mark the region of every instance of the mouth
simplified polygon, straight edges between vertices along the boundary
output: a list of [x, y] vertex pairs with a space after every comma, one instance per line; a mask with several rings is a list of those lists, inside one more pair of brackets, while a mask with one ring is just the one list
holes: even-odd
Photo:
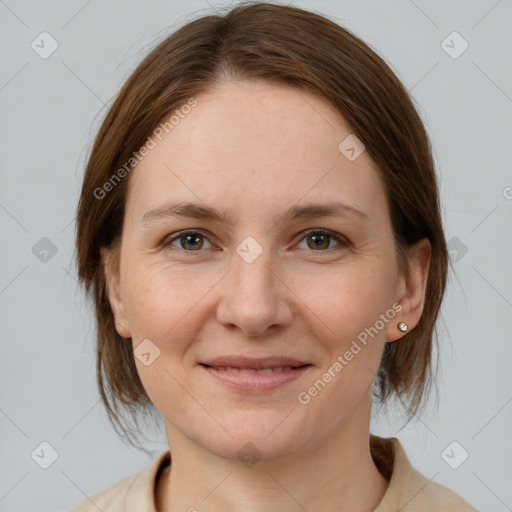
[[229, 366], [212, 366], [204, 364], [202, 365], [213, 370], [222, 372], [229, 371], [237, 371], [241, 373], [262, 374], [260, 375], [276, 373], [287, 372], [308, 366], [312, 365], [303, 365], [295, 367], [294, 366], [290, 366], [268, 367], [259, 369], [251, 368], [244, 368]]
[[225, 357], [199, 364], [214, 378], [230, 388], [248, 392], [256, 392], [270, 391], [293, 381], [297, 379], [312, 368], [312, 364], [289, 358], [277, 357], [254, 359], [242, 357]]

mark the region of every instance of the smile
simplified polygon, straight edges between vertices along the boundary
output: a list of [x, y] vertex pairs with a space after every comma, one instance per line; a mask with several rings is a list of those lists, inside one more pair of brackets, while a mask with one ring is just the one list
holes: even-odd
[[249, 392], [266, 392], [276, 389], [297, 379], [310, 370], [313, 366], [309, 364], [305, 364], [300, 366], [277, 366], [262, 368], [242, 368], [230, 366], [213, 366], [203, 364], [199, 365], [211, 376], [221, 383], [232, 389]]
[[286, 371], [290, 371], [295, 368], [291, 366], [271, 367], [260, 369], [248, 368], [244, 368], [225, 366], [211, 366], [214, 370], [221, 371], [238, 371], [242, 373], [250, 373], [267, 374]]

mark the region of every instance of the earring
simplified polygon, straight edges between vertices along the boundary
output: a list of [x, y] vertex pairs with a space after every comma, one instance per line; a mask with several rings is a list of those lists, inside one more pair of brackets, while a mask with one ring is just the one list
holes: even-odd
[[408, 326], [405, 322], [402, 322], [398, 323], [398, 329], [402, 332], [406, 332], [408, 330]]

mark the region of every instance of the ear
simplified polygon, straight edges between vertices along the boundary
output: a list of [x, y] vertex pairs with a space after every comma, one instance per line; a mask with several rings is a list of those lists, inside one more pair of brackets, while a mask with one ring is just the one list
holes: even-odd
[[398, 329], [398, 323], [403, 322], [407, 323], [409, 333], [417, 325], [422, 315], [425, 302], [426, 287], [431, 255], [431, 246], [430, 242], [426, 237], [419, 241], [407, 249], [408, 255], [409, 276], [407, 276], [401, 273], [396, 295], [395, 302], [399, 303], [402, 307], [395, 317], [393, 321], [388, 324], [387, 336], [386, 341], [391, 342], [401, 339], [406, 334]]
[[130, 338], [131, 336], [126, 316], [120, 285], [119, 256], [115, 251], [120, 251], [119, 247], [112, 248], [100, 247], [100, 256], [103, 267], [106, 283], [106, 290], [115, 321], [116, 330], [119, 335], [124, 338]]

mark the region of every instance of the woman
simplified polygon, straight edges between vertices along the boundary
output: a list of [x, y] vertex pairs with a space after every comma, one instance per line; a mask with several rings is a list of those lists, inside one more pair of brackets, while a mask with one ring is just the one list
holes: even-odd
[[383, 403], [394, 396], [404, 405], [409, 419], [422, 410], [432, 381], [431, 358], [435, 326], [445, 287], [448, 260], [429, 139], [407, 92], [385, 62], [352, 33], [321, 16], [297, 8], [262, 3], [241, 5], [223, 16], [204, 16], [179, 29], [148, 55], [125, 84], [98, 132], [88, 163], [78, 210], [77, 247], [80, 278], [94, 298], [98, 325], [98, 375], [100, 391], [113, 425], [131, 440], [120, 412], [158, 411], [164, 419], [169, 449], [143, 471], [85, 500], [71, 511], [271, 511], [475, 511], [453, 491], [429, 480], [412, 468], [399, 441], [369, 434], [372, 394]]

